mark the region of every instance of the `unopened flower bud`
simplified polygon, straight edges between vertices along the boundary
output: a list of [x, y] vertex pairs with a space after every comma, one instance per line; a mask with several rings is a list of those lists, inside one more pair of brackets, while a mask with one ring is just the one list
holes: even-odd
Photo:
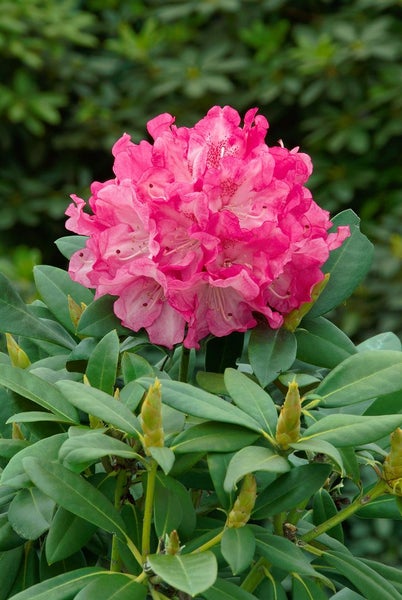
[[290, 442], [291, 443], [297, 442], [300, 436], [301, 401], [297, 381], [289, 382], [288, 391], [278, 419], [276, 434], [276, 441], [283, 450], [288, 450]]
[[178, 534], [176, 530], [174, 530], [169, 534], [171, 535], [166, 534], [165, 537], [165, 550], [166, 554], [174, 555], [180, 553], [181, 549], [180, 542]]
[[31, 363], [31, 362], [24, 350], [20, 347], [11, 334], [6, 333], [6, 339], [7, 349], [11, 362], [12, 366], [17, 367], [24, 369], [28, 367]]
[[80, 305], [68, 294], [68, 306], [70, 317], [75, 329], [77, 329], [79, 321], [83, 313], [87, 306], [83, 301]]
[[244, 478], [239, 494], [231, 510], [228, 515], [227, 522], [227, 526], [230, 528], [239, 528], [245, 526], [249, 520], [256, 500], [257, 492], [257, 487], [256, 480], [253, 474], [247, 474]]
[[391, 435], [391, 448], [390, 452], [385, 458], [383, 466], [383, 475], [392, 493], [399, 496], [402, 496], [402, 428], [397, 428]]
[[157, 378], [154, 384], [151, 385], [143, 402], [140, 415], [143, 433], [143, 439], [142, 441], [144, 449], [147, 455], [151, 455], [150, 454], [148, 449], [152, 447], [164, 447], [164, 433], [162, 423], [162, 412], [161, 389], [161, 383]]

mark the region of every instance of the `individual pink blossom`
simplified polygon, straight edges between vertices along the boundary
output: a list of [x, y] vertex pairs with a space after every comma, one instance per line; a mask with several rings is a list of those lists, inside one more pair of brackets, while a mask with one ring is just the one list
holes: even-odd
[[264, 142], [269, 122], [254, 109], [247, 111], [242, 127], [240, 115], [234, 108], [214, 106], [193, 128], [177, 127], [173, 116], [165, 112], [148, 122], [147, 129], [154, 142], [133, 143], [126, 133], [113, 145], [115, 179], [92, 183], [88, 211], [84, 200], [72, 195], [73, 202], [66, 211], [68, 229], [87, 237], [85, 246], [71, 257], [69, 271], [74, 280], [95, 290], [97, 297], [107, 294], [117, 296], [113, 309], [123, 325], [135, 331], [146, 329], [152, 343], [170, 347], [182, 342], [187, 348], [198, 348], [201, 340], [209, 335], [222, 336], [252, 328], [263, 317], [272, 329], [280, 328], [286, 315], [310, 300], [313, 287], [323, 279], [322, 267], [332, 250], [340, 246], [350, 233], [348, 227], [339, 227], [336, 232], [328, 233], [332, 225], [328, 213], [317, 205], [305, 185], [312, 171], [311, 158], [296, 148], [289, 150], [280, 145], [270, 147]]

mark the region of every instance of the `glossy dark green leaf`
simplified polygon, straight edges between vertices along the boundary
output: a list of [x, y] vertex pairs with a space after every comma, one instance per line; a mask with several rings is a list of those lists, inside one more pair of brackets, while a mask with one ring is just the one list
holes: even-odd
[[62, 560], [78, 551], [84, 545], [85, 545], [96, 531], [96, 525], [87, 521], [77, 516], [60, 506], [57, 509], [51, 522], [45, 544], [46, 558], [49, 564]]
[[209, 472], [219, 501], [224, 509], [227, 510], [233, 505], [235, 494], [233, 488], [229, 493], [224, 489], [223, 484], [229, 463], [234, 454], [232, 453], [215, 453], [211, 452], [207, 458]]
[[374, 560], [362, 558], [361, 561], [372, 569], [378, 573], [393, 585], [398, 591], [402, 596], [402, 573], [401, 569], [397, 566], [392, 566], [384, 564]]
[[295, 333], [297, 341], [297, 358], [302, 361], [322, 367], [331, 369], [350, 356], [358, 352], [356, 348], [349, 338], [337, 327], [334, 324], [323, 317], [318, 317], [315, 319], [304, 319]]
[[26, 589], [36, 584], [40, 580], [39, 567], [39, 559], [37, 549], [34, 544], [27, 543], [24, 548], [24, 553], [15, 579], [11, 590], [10, 591], [10, 597], [21, 591]]
[[387, 395], [402, 390], [402, 352], [387, 350], [379, 350], [355, 354], [341, 363], [327, 375], [315, 391], [321, 398], [320, 403], [321, 407], [337, 408]]
[[[331, 496], [326, 489], [319, 489], [314, 495], [312, 505], [313, 510], [312, 515], [313, 522], [315, 525], [319, 525], [332, 517], [338, 513], [338, 510]], [[344, 542], [344, 538], [342, 526], [343, 525], [339, 524], [334, 527], [326, 531], [327, 534], [333, 537], [342, 543]]]
[[183, 512], [181, 505], [177, 500], [173, 489], [164, 484], [160, 479], [157, 479], [155, 487], [154, 510], [154, 525], [156, 533], [158, 537], [164, 539], [165, 534], [170, 534], [173, 530], [177, 530], [182, 522]]
[[0, 273], [0, 331], [35, 339], [42, 340], [56, 344], [65, 348], [72, 349], [75, 345], [75, 341], [61, 325], [52, 321], [36, 317], [27, 307], [9, 281], [4, 275]]
[[172, 442], [172, 448], [176, 454], [191, 452], [231, 452], [253, 443], [259, 436], [258, 434], [242, 427], [235, 425], [223, 423], [210, 422], [206, 422], [194, 426], [187, 429], [178, 435]]
[[79, 321], [77, 328], [77, 333], [81, 335], [92, 336], [97, 338], [101, 338], [114, 329], [120, 334], [129, 334], [133, 332], [121, 326], [119, 319], [114, 315], [113, 306], [116, 298], [108, 295], [105, 295], [92, 302], [84, 311]]
[[30, 442], [26, 440], [0, 438], [0, 456], [7, 459], [11, 459], [17, 453], [30, 445]]
[[395, 496], [387, 494], [388, 495], [381, 496], [373, 500], [368, 504], [360, 509], [356, 514], [361, 518], [374, 519], [383, 519], [402, 520], [402, 515], [397, 503], [397, 500]]
[[78, 413], [74, 407], [67, 401], [56, 387], [51, 383], [34, 374], [23, 369], [2, 364], [0, 364], [0, 384], [8, 388], [58, 416], [63, 420], [72, 423], [79, 423]]
[[62, 380], [56, 384], [63, 395], [70, 403], [91, 415], [97, 416], [97, 417], [134, 437], [138, 437], [138, 432], [141, 428], [137, 419], [133, 414], [128, 407], [111, 396], [102, 391], [87, 385], [78, 382]]
[[197, 595], [203, 592], [213, 585], [217, 576], [217, 563], [215, 555], [209, 551], [196, 554], [176, 555], [149, 555], [148, 561], [153, 571], [167, 583], [173, 587], [188, 594], [192, 597]]
[[234, 369], [226, 369], [224, 376], [225, 386], [229, 394], [237, 406], [247, 414], [260, 423], [262, 429], [274, 438], [277, 421], [277, 408], [270, 396], [257, 384], [244, 374]]
[[139, 583], [135, 582], [131, 576], [121, 573], [111, 573], [93, 580], [76, 595], [74, 600], [91, 600], [104, 598], [110, 600], [145, 600], [147, 593], [147, 587]]
[[47, 265], [34, 266], [34, 278], [37, 289], [42, 299], [49, 309], [66, 329], [75, 334], [75, 326], [71, 319], [68, 302], [68, 295], [79, 305], [83, 303], [88, 306], [93, 300], [93, 292], [73, 281], [65, 270], [55, 267]]
[[[155, 505], [155, 517], [158, 521], [158, 530], [166, 527], [169, 534], [172, 529], [178, 529], [180, 537], [187, 540], [192, 535], [196, 525], [196, 514], [189, 490], [179, 481], [158, 471], [156, 476], [155, 493], [155, 501], [158, 503], [158, 510]], [[163, 506], [160, 500], [163, 494], [166, 500], [168, 497], [170, 503], [171, 501], [173, 510], [176, 514], [170, 512], [170, 510], [167, 506]], [[172, 526], [173, 521], [177, 523], [177, 526]], [[157, 500], [157, 498], [160, 492], [160, 496]], [[159, 514], [156, 514], [157, 509]]]
[[[184, 413], [206, 420], [237, 424], [255, 431], [260, 432], [262, 428], [257, 421], [233, 405], [219, 397], [209, 393], [189, 384], [176, 381], [167, 380], [163, 380], [162, 385], [162, 401], [173, 408]], [[138, 381], [147, 389], [153, 381], [152, 379], [144, 378]]]
[[100, 491], [79, 475], [70, 471], [58, 463], [41, 461], [36, 458], [28, 457], [23, 460], [23, 465], [29, 476], [35, 485], [58, 504], [67, 510], [109, 532], [114, 533], [124, 540], [125, 536], [125, 525], [120, 515], [109, 501]]
[[301, 576], [297, 577], [293, 577], [292, 586], [292, 600], [327, 600], [328, 596], [324, 589], [320, 585], [308, 578], [303, 578]]
[[346, 239], [340, 247], [331, 252], [329, 259], [321, 268], [324, 273], [330, 273], [329, 282], [313, 306], [309, 313], [310, 318], [325, 314], [340, 304], [349, 297], [366, 275], [371, 265], [374, 250], [373, 246], [366, 236], [360, 232], [359, 225], [360, 220], [352, 210], [348, 209], [335, 216], [332, 220], [334, 229], [341, 225], [350, 225], [351, 236]]
[[121, 365], [122, 373], [124, 381], [126, 384], [137, 379], [141, 377], [154, 377], [154, 370], [153, 368], [146, 359], [139, 355], [131, 352], [124, 352], [122, 356]]
[[118, 361], [119, 361], [119, 339], [115, 330], [112, 330], [102, 338], [92, 352], [87, 363], [86, 375], [91, 386], [101, 390], [109, 394], [113, 395], [116, 382]]
[[12, 527], [8, 518], [7, 512], [0, 515], [0, 556], [2, 552], [10, 550], [24, 544], [26, 540], [19, 535]]
[[53, 500], [40, 490], [34, 487], [22, 488], [16, 495], [9, 506], [8, 515], [9, 522], [15, 531], [23, 538], [31, 540], [37, 539], [49, 528], [55, 506]]
[[[20, 567], [24, 554], [24, 548], [20, 546], [7, 551], [0, 552], [0, 600], [7, 600], [10, 598], [9, 593], [12, 588]], [[31, 600], [31, 597], [27, 596], [25, 600]]]
[[251, 367], [262, 388], [264, 388], [279, 376], [281, 372], [288, 370], [292, 365], [296, 357], [297, 344], [295, 335], [287, 330], [282, 328], [274, 330], [266, 326], [260, 325], [252, 329], [248, 346], [248, 355]]
[[322, 439], [327, 441], [335, 446], [340, 448], [344, 447], [361, 445], [373, 442], [391, 433], [393, 430], [402, 425], [402, 415], [363, 416], [343, 414], [333, 414], [325, 417], [311, 425], [303, 434], [301, 441], [305, 440]]
[[247, 474], [259, 471], [266, 471], [276, 473], [284, 473], [290, 469], [290, 465], [286, 459], [268, 448], [257, 446], [250, 446], [242, 449], [234, 455], [229, 464], [224, 483], [224, 488], [228, 493], [233, 489], [238, 481]]
[[335, 569], [350, 581], [357, 590], [361, 592], [367, 600], [394, 600], [398, 597], [398, 593], [395, 587], [385, 578], [361, 560], [350, 555], [346, 556], [340, 552], [332, 551], [324, 554], [323, 557], [329, 566]]
[[206, 345], [205, 364], [206, 371], [217, 373], [223, 373], [227, 367], [235, 367], [237, 360], [241, 357], [243, 348], [244, 338], [244, 333], [235, 331], [228, 335], [221, 337], [213, 337], [209, 339]]
[[331, 470], [330, 465], [317, 463], [310, 463], [312, 464], [300, 465], [281, 475], [270, 485], [258, 495], [253, 513], [253, 519], [260, 519], [267, 518], [275, 514], [293, 509], [300, 503], [313, 495], [325, 482]]
[[253, 560], [256, 546], [255, 536], [251, 528], [246, 525], [246, 526], [239, 528], [227, 528], [224, 532], [221, 542], [221, 551], [224, 558], [229, 565], [233, 574], [236, 575], [242, 572], [249, 567]]
[[256, 596], [248, 592], [237, 585], [226, 579], [217, 578], [214, 584], [207, 590], [203, 592], [202, 597], [206, 600], [256, 600]]

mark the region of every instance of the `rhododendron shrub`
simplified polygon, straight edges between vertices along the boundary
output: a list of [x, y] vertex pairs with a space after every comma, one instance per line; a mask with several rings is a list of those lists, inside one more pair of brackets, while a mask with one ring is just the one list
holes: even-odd
[[330, 234], [331, 223], [328, 212], [320, 208], [305, 185], [312, 171], [311, 157], [295, 148], [290, 151], [281, 145], [270, 147], [264, 142], [269, 122], [254, 109], [248, 111], [241, 126], [239, 112], [228, 106], [215, 106], [193, 127], [176, 127], [174, 116], [164, 113], [148, 122], [148, 131], [154, 141], [135, 144], [126, 133], [113, 146], [115, 179], [92, 183], [88, 214], [85, 201], [73, 194], [74, 202], [67, 209], [67, 229], [88, 237], [85, 248], [76, 252], [71, 258], [69, 272], [74, 280], [96, 291], [96, 298], [108, 293], [117, 296], [113, 309], [123, 325], [135, 331], [145, 327], [151, 342], [169, 347], [181, 342], [188, 348], [198, 348], [200, 340], [209, 334], [221, 337], [235, 331], [243, 332], [255, 326], [259, 314], [273, 330], [282, 326], [285, 316], [311, 299], [312, 288], [324, 278], [322, 267], [332, 250], [340, 246], [349, 234], [349, 227], [343, 225]]

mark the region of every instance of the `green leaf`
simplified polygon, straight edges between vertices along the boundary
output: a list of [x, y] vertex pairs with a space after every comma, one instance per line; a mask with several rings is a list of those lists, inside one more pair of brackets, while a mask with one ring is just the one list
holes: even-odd
[[85, 434], [74, 435], [66, 440], [60, 449], [59, 455], [59, 459], [67, 465], [73, 470], [82, 470], [103, 456], [117, 456], [129, 459], [136, 460], [140, 457], [129, 445], [117, 439], [99, 432], [92, 430]]
[[[170, 534], [173, 529], [178, 529], [180, 537], [187, 540], [192, 535], [196, 525], [196, 514], [189, 490], [179, 481], [158, 471], [156, 476], [155, 491], [155, 522], [157, 531], [164, 531], [166, 526], [166, 532]], [[163, 506], [162, 498], [168, 501], [169, 505]]]
[[368, 600], [394, 600], [398, 597], [398, 593], [395, 587], [388, 581], [373, 569], [371, 568], [361, 560], [350, 555], [345, 556], [340, 552], [332, 552], [324, 553], [323, 557], [329, 566], [337, 570], [342, 576], [347, 578], [364, 596]]
[[148, 450], [154, 459], [162, 469], [166, 475], [170, 472], [173, 466], [175, 461], [175, 457], [174, 453], [170, 448], [166, 447], [149, 447]]
[[256, 596], [250, 593], [226, 579], [217, 578], [215, 582], [208, 590], [204, 591], [202, 597], [206, 600], [256, 600]]
[[387, 350], [378, 350], [356, 354], [349, 357], [328, 374], [314, 392], [320, 396], [320, 407], [338, 408], [389, 394], [393, 392], [402, 390], [402, 352]]
[[262, 429], [274, 438], [277, 421], [277, 409], [271, 397], [257, 384], [251, 380], [245, 375], [234, 369], [226, 369], [224, 376], [225, 387], [235, 403], [238, 407], [255, 420], [260, 423]]
[[61, 324], [70, 332], [75, 333], [75, 326], [71, 319], [68, 303], [68, 296], [71, 296], [75, 302], [79, 305], [83, 303], [87, 305], [93, 301], [93, 292], [72, 280], [66, 271], [56, 267], [45, 265], [35, 266], [33, 271], [35, 283], [38, 291], [45, 304]]
[[0, 557], [3, 552], [16, 548], [21, 545], [25, 544], [26, 539], [23, 539], [12, 527], [8, 518], [7, 512], [0, 515]]
[[25, 545], [23, 558], [21, 562], [11, 590], [10, 591], [10, 596], [33, 585], [37, 583], [39, 578], [39, 559], [37, 549], [34, 544], [29, 543]]
[[64, 559], [72, 555], [79, 550], [85, 545], [96, 531], [95, 525], [77, 516], [60, 506], [57, 509], [53, 518], [46, 538], [45, 549], [47, 562], [51, 564]]
[[327, 416], [316, 422], [304, 431], [301, 441], [319, 438], [327, 441], [335, 446], [340, 448], [344, 447], [361, 445], [373, 442], [391, 433], [393, 430], [402, 425], [402, 415], [362, 416], [346, 414], [333, 414]]
[[289, 445], [296, 452], [302, 450], [302, 451], [311, 452], [315, 454], [323, 454], [331, 458], [343, 473], [344, 468], [343, 465], [343, 460], [341, 452], [334, 446], [328, 442], [324, 440], [320, 439], [315, 439], [307, 440], [301, 439], [296, 442]]
[[62, 507], [76, 515], [111, 533], [115, 534], [123, 541], [126, 537], [124, 523], [120, 515], [113, 506], [100, 491], [79, 475], [70, 471], [58, 463], [50, 462], [27, 456], [23, 461], [23, 465], [29, 476], [35, 485]]
[[402, 351], [402, 345], [401, 341], [395, 333], [389, 332], [385, 332], [376, 335], [360, 343], [357, 347], [358, 352], [377, 350], [387, 350]]
[[292, 366], [296, 357], [297, 344], [295, 335], [283, 328], [273, 330], [266, 326], [259, 325], [251, 331], [248, 347], [248, 355], [251, 367], [262, 388], [264, 388], [279, 376], [281, 372], [285, 371]]
[[[162, 399], [164, 403], [181, 412], [206, 420], [237, 424], [250, 429], [254, 431], [261, 432], [261, 428], [260, 424], [242, 411], [228, 402], [219, 397], [204, 391], [190, 384], [168, 380], [163, 380], [162, 385]], [[147, 389], [154, 380], [143, 377], [139, 382]]]
[[[9, 593], [11, 590], [23, 559], [24, 553], [24, 548], [20, 546], [7, 551], [0, 552], [0, 600], [7, 600], [10, 598]], [[31, 596], [27, 595], [26, 600], [31, 600]]]
[[73, 423], [79, 423], [78, 411], [65, 399], [55, 385], [28, 371], [4, 364], [0, 364], [0, 384], [39, 405], [56, 415], [63, 421]]
[[221, 542], [221, 551], [224, 558], [229, 565], [234, 575], [236, 575], [244, 571], [250, 565], [253, 560], [256, 546], [255, 536], [251, 528], [246, 525], [246, 526], [239, 528], [227, 528], [224, 532]]
[[356, 513], [358, 517], [372, 519], [382, 519], [402, 520], [402, 515], [397, 503], [397, 500], [395, 496], [387, 494], [388, 495], [381, 496], [373, 500], [368, 504], [360, 509]]
[[35, 457], [41, 460], [53, 460], [57, 459], [60, 447], [67, 438], [67, 433], [60, 433], [29, 445], [13, 456], [6, 466], [1, 474], [0, 481], [2, 485], [6, 485], [19, 487], [23, 485], [29, 484], [29, 479], [26, 474], [23, 465], [24, 458], [29, 457]]
[[124, 352], [122, 356], [121, 365], [122, 373], [124, 381], [127, 384], [141, 377], [154, 377], [154, 370], [153, 368], [146, 359], [139, 355], [131, 352]]
[[300, 548], [286, 538], [269, 533], [259, 526], [253, 526], [256, 538], [256, 542], [259, 553], [267, 559], [274, 566], [290, 573], [294, 572], [304, 576], [311, 577], [319, 579], [327, 584], [330, 583], [328, 579], [320, 573], [316, 571]]
[[75, 342], [71, 336], [57, 323], [35, 317], [28, 309], [9, 281], [4, 275], [0, 273], [0, 331], [22, 336], [28, 338], [48, 341], [63, 347], [71, 349], [75, 347]]
[[138, 433], [141, 429], [138, 420], [132, 413], [129, 408], [111, 396], [102, 391], [87, 385], [78, 382], [70, 381], [59, 381], [56, 385], [62, 393], [73, 405], [89, 414], [97, 417], [134, 437], [138, 437]]
[[18, 534], [25, 539], [34, 540], [40, 537], [43, 533], [49, 529], [54, 509], [54, 502], [44, 493], [40, 490], [33, 487], [21, 489], [15, 496], [10, 505], [8, 512], [8, 518], [11, 525]]
[[91, 600], [104, 598], [110, 600], [145, 600], [147, 593], [147, 587], [138, 583], [133, 580], [132, 576], [121, 573], [108, 572], [107, 576], [102, 576], [97, 578], [92, 581], [75, 596], [73, 600]]
[[312, 464], [300, 465], [281, 475], [270, 485], [257, 496], [257, 500], [252, 514], [252, 518], [257, 520], [266, 518], [284, 511], [291, 510], [304, 500], [311, 497], [325, 482], [331, 471], [330, 465], [317, 463], [310, 463]]
[[244, 338], [244, 333], [235, 331], [228, 335], [221, 337], [213, 337], [209, 339], [206, 345], [205, 364], [206, 371], [218, 373], [223, 373], [227, 367], [235, 367], [237, 360], [241, 357], [243, 348]]
[[196, 554], [180, 555], [149, 555], [148, 561], [153, 571], [167, 583], [173, 587], [188, 594], [193, 597], [203, 592], [213, 585], [217, 576], [217, 562], [215, 556], [212, 552], [208, 551]]
[[282, 473], [288, 471], [290, 467], [289, 463], [284, 457], [280, 456], [273, 451], [267, 448], [259, 446], [250, 446], [242, 449], [234, 455], [229, 464], [224, 483], [224, 488], [228, 493], [233, 489], [238, 481], [247, 474], [259, 471], [264, 471], [276, 473]]
[[90, 336], [101, 338], [114, 329], [116, 330], [119, 335], [131, 334], [131, 331], [121, 326], [120, 320], [114, 315], [113, 306], [116, 298], [108, 295], [105, 295], [93, 301], [84, 311], [79, 321], [77, 328], [77, 333], [81, 335]]
[[9, 600], [48, 600], [50, 596], [54, 600], [69, 600], [72, 598], [93, 579], [97, 578], [105, 573], [100, 567], [87, 567], [68, 572], [46, 580], [39, 583], [10, 597]]
[[102, 338], [92, 352], [87, 363], [86, 375], [91, 386], [101, 390], [109, 394], [113, 395], [116, 382], [118, 361], [119, 361], [119, 339], [117, 335], [116, 330], [112, 330]]
[[0, 456], [7, 459], [11, 459], [14, 455], [25, 448], [32, 443], [26, 440], [0, 438]]
[[354, 290], [364, 278], [370, 267], [374, 250], [373, 246], [366, 236], [361, 233], [359, 227], [360, 220], [352, 210], [348, 209], [340, 213], [332, 219], [333, 230], [342, 225], [350, 225], [351, 234], [340, 247], [332, 251], [328, 260], [321, 269], [325, 273], [330, 273], [329, 282], [309, 312], [309, 318], [317, 317], [328, 312], [340, 304], [351, 295]]
[[59, 238], [55, 242], [55, 244], [61, 253], [65, 258], [70, 259], [73, 254], [77, 251], [83, 249], [88, 238], [87, 236], [75, 235], [70, 235]]
[[232, 453], [224, 454], [226, 453], [209, 453], [207, 459], [209, 472], [217, 495], [220, 503], [225, 510], [229, 510], [234, 501], [234, 489], [228, 492], [224, 489], [223, 484], [229, 463], [234, 454]]
[[231, 452], [253, 443], [259, 436], [258, 434], [242, 427], [230, 424], [213, 422], [206, 422], [191, 427], [179, 434], [173, 441], [171, 446], [173, 451], [178, 454], [192, 452]]
[[163, 539], [166, 534], [170, 534], [173, 530], [177, 530], [181, 523], [183, 515], [183, 511], [180, 503], [177, 502], [174, 490], [166, 485], [159, 479], [157, 479], [155, 487], [154, 510], [154, 526], [158, 538]]
[[[320, 524], [337, 514], [338, 510], [333, 500], [328, 491], [324, 489], [320, 489], [314, 494], [312, 518], [315, 525], [319, 525]], [[327, 534], [333, 537], [342, 543], [344, 542], [344, 538], [342, 526], [343, 525], [340, 524], [326, 531]]]
[[368, 566], [378, 573], [393, 585], [397, 589], [400, 594], [402, 594], [402, 570], [398, 567], [394, 567], [369, 559], [360, 558], [360, 560]]
[[218, 395], [228, 395], [224, 382], [224, 377], [223, 373], [214, 373], [203, 371], [197, 371], [196, 376], [196, 381], [199, 386], [206, 391], [213, 394]]
[[304, 579], [300, 576], [296, 577], [293, 577], [292, 588], [292, 600], [327, 600], [328, 597], [326, 592], [318, 584], [311, 580], [306, 578]]
[[14, 415], [7, 420], [7, 423], [21, 423], [48, 422], [63, 422], [71, 424], [71, 420], [64, 419], [59, 416], [52, 413], [47, 412], [43, 411], [30, 411], [28, 412], [21, 412]]
[[297, 358], [304, 362], [322, 367], [331, 369], [350, 356], [358, 352], [356, 348], [349, 338], [337, 327], [334, 324], [323, 317], [319, 317], [315, 319], [304, 319], [295, 333], [297, 341]]

